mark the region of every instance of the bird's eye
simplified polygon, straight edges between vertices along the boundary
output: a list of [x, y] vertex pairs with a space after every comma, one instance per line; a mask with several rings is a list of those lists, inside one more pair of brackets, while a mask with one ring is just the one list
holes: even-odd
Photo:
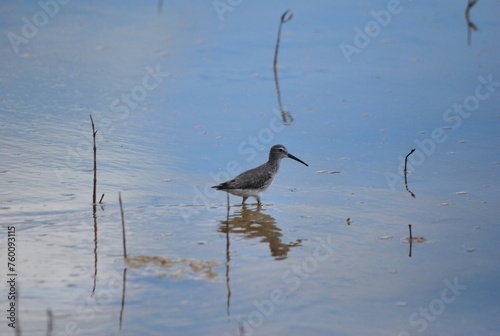
[[279, 151], [283, 152], [285, 150], [283, 148], [279, 148]]

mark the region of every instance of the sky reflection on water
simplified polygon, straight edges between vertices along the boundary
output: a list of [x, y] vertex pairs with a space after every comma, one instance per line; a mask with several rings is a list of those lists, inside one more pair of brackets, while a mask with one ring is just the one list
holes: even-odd
[[[9, 33], [22, 34], [23, 22], [43, 10], [36, 1], [0, 5], [2, 67], [0, 71], [0, 227], [17, 226], [19, 245], [20, 318], [24, 335], [45, 335], [47, 307], [54, 313], [54, 335], [73, 325], [83, 335], [110, 334], [236, 335], [244, 329], [257, 335], [412, 334], [492, 335], [498, 332], [498, 246], [499, 90], [498, 4], [478, 0], [465, 17], [466, 2], [445, 1], [433, 4], [407, 1], [382, 3], [291, 2], [241, 3], [221, 15], [211, 2], [179, 3], [67, 3], [17, 51], [9, 40]], [[209, 188], [237, 171], [226, 172], [233, 162], [239, 172], [265, 162], [270, 145], [281, 143], [310, 165], [308, 169], [284, 162], [272, 187], [263, 196], [264, 209], [242, 208], [234, 197], [230, 215], [226, 214], [226, 195]], [[212, 263], [215, 277], [177, 273], [153, 266], [127, 269], [124, 294], [118, 191], [124, 199], [129, 254], [133, 256]], [[98, 131], [98, 195], [105, 194], [102, 207], [97, 206], [97, 232], [92, 217], [92, 151], [89, 113], [93, 115]], [[294, 18], [282, 26], [278, 68], [279, 99], [272, 63], [280, 16], [290, 7]], [[405, 155], [416, 148], [409, 160], [408, 185], [415, 198], [406, 191], [401, 174]], [[383, 10], [393, 14], [377, 33], [370, 24]], [[467, 287], [458, 294], [441, 297], [444, 288], [454, 282]], [[409, 259], [408, 224], [412, 224], [414, 237], [426, 237], [425, 243], [413, 244]], [[347, 58], [341, 43], [358, 49]], [[284, 126], [278, 98], [289, 115]], [[431, 319], [419, 314], [421, 307], [431, 310]], [[0, 334], [15, 334], [2, 322]], [[365, 33], [365, 45], [358, 43]]]

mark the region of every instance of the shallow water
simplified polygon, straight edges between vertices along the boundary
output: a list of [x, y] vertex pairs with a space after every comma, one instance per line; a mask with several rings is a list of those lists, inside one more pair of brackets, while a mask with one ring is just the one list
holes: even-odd
[[[0, 213], [1, 282], [10, 274], [7, 269], [7, 227], [16, 227], [17, 323], [24, 335], [89, 335], [332, 335], [437, 335], [498, 335], [499, 269], [498, 185], [500, 181], [498, 51], [498, 4], [478, 0], [465, 18], [466, 2], [446, 1], [431, 5], [419, 2], [363, 2], [345, 3], [293, 1], [287, 4], [234, 2], [232, 7], [217, 11], [216, 2], [164, 3], [72, 3], [54, 5], [50, 8], [33, 1], [1, 5], [0, 132]], [[284, 143], [291, 153], [308, 163], [309, 167], [285, 159], [273, 186], [264, 194], [262, 209], [253, 204], [242, 207], [234, 196], [228, 213], [225, 194], [209, 187], [265, 161], [271, 145]], [[104, 194], [103, 203], [92, 208], [92, 132], [89, 115], [93, 116], [97, 131], [97, 200]], [[272, 64], [279, 18], [290, 7], [294, 17], [283, 25], [277, 71], [282, 113]], [[123, 260], [119, 192], [123, 200], [129, 263]], [[1, 287], [1, 311], [9, 309], [8, 286]], [[413, 147], [417, 150], [408, 157], [407, 191], [403, 179], [404, 159]], [[0, 335], [15, 335], [3, 316]], [[36, 32], [24, 27], [26, 20], [37, 23]], [[408, 223], [414, 238], [410, 247]]]

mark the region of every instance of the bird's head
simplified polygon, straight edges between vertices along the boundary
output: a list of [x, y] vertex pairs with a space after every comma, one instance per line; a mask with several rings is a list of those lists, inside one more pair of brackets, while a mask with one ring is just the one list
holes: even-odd
[[269, 158], [271, 160], [275, 159], [274, 160], [278, 159], [280, 160], [287, 157], [297, 161], [307, 166], [309, 165], [307, 164], [293, 155], [289, 153], [286, 147], [278, 144], [273, 146], [270, 151]]

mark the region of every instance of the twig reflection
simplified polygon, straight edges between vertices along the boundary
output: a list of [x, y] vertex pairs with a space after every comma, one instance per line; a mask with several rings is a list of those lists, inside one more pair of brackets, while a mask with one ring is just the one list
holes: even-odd
[[126, 266], [123, 270], [123, 274], [122, 293], [122, 297], [120, 315], [119, 319], [120, 331], [122, 328], [123, 314], [125, 303], [126, 284], [126, 276], [127, 270]]
[[53, 332], [53, 314], [51, 309], [49, 307], [47, 310], [47, 330], [46, 334], [47, 336], [51, 336]]
[[410, 194], [414, 199], [416, 197], [414, 193], [411, 191], [409, 189], [407, 181], [407, 162], [408, 158], [415, 150], [416, 149], [412, 149], [406, 156], [405, 158], [404, 173], [404, 179], [406, 191], [407, 190]]
[[19, 303], [20, 291], [20, 287], [18, 282], [17, 291], [17, 295], [15, 295], [14, 300], [15, 306], [17, 309], [17, 322], [15, 326], [15, 336], [21, 336], [22, 334], [21, 329], [20, 308]]
[[280, 111], [282, 116], [283, 123], [286, 125], [290, 125], [293, 121], [293, 117], [290, 112], [285, 110], [282, 103], [280, 85], [279, 87], [279, 82], [277, 68], [277, 62], [280, 42], [281, 30], [283, 24], [291, 20], [293, 16], [293, 12], [292, 14], [289, 9], [283, 13], [280, 21], [277, 38], [274, 57], [273, 68], [276, 89], [277, 93], [277, 97]]
[[93, 207], [93, 211], [94, 231], [94, 268], [93, 287], [91, 297], [94, 295], [96, 287], [97, 275], [98, 253], [97, 255], [98, 242], [98, 238], [97, 234], [98, 230], [97, 221], [96, 208], [97, 206], [94, 202]]
[[470, 11], [475, 5], [479, 0], [468, 0], [468, 3], [465, 12], [465, 17], [467, 25], [467, 43], [469, 47], [471, 43], [471, 38], [472, 30], [477, 31], [478, 29], [476, 25], [470, 20]]
[[230, 234], [229, 225], [229, 209], [230, 211], [229, 202], [229, 192], [228, 195], [228, 205], [226, 219], [226, 252], [226, 272], [225, 276], [226, 276], [227, 298], [227, 314], [229, 319], [230, 313], [230, 301], [231, 297], [230, 282], [230, 275], [229, 277], [230, 271], [230, 237], [229, 232]]

